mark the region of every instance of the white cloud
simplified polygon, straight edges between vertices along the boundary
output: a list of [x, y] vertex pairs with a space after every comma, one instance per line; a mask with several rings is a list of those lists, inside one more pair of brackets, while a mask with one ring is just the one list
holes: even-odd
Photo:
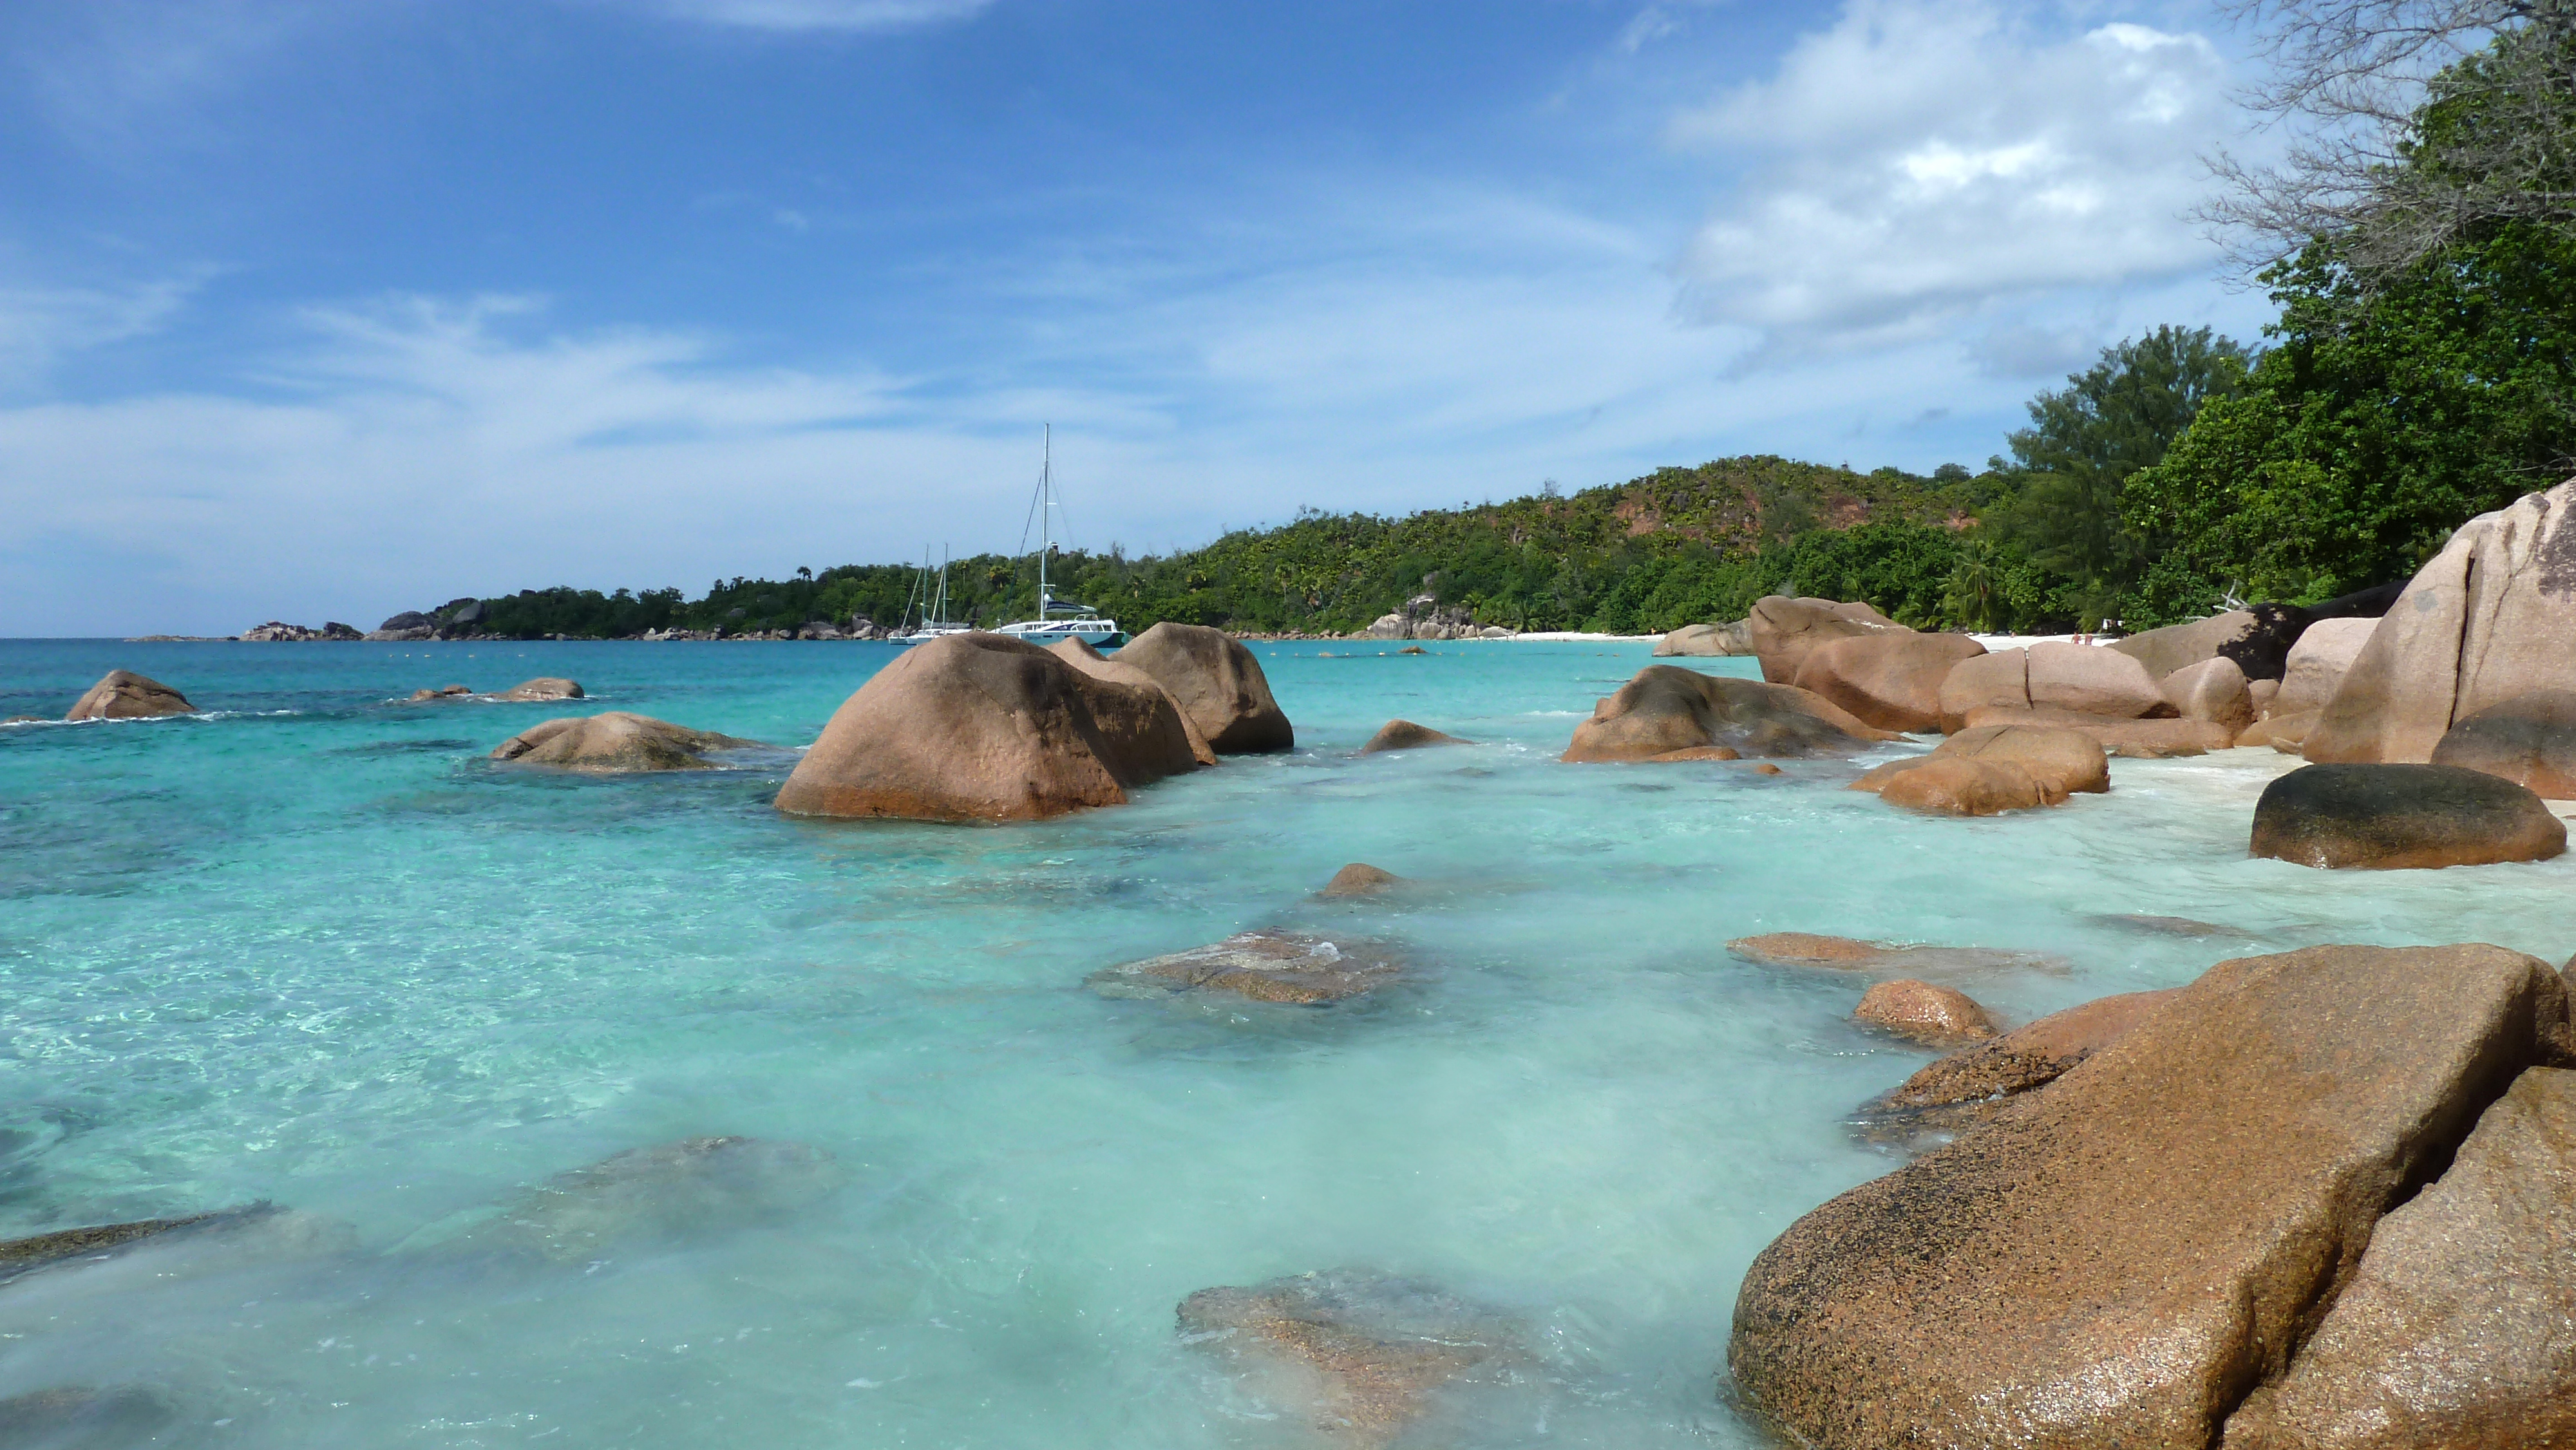
[[986, 9], [993, 0], [650, 0], [656, 9], [675, 18], [718, 25], [773, 31], [873, 31], [903, 28], [969, 18]]
[[2121, 22], [2067, 35], [1991, 5], [1936, 0], [1851, 0], [1832, 27], [1801, 38], [1771, 78], [1741, 86], [1671, 121], [1676, 144], [1721, 151], [1744, 166], [1737, 190], [1691, 239], [1679, 271], [1694, 315], [1764, 329], [1774, 354], [1918, 341], [1966, 318], [2077, 288], [2107, 289], [2177, 277], [2210, 266], [2216, 255], [2186, 216], [2210, 184], [2199, 158], [2233, 127], [2227, 64], [2206, 38]]
[[40, 384], [67, 355], [158, 331], [183, 305], [198, 283], [194, 278], [160, 280], [116, 288], [0, 286], [0, 393]]

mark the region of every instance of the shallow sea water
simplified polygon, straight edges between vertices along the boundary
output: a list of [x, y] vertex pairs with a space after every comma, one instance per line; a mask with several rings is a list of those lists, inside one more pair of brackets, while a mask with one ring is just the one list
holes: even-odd
[[[1752, 1255], [1802, 1211], [1898, 1162], [1843, 1121], [1929, 1057], [1848, 1023], [1862, 981], [1732, 960], [1728, 938], [1783, 929], [2045, 953], [2052, 963], [1954, 980], [2013, 1021], [2110, 992], [2182, 983], [2221, 958], [2321, 942], [2494, 941], [2558, 960], [2576, 945], [2564, 908], [2576, 863], [2337, 875], [2244, 857], [2253, 798], [2290, 761], [2269, 752], [2114, 765], [2114, 793], [1994, 821], [1917, 820], [1844, 789], [1850, 764], [1560, 766], [1573, 725], [1648, 659], [1644, 643], [1260, 646], [1300, 747], [1155, 786], [1130, 807], [1008, 829], [800, 822], [768, 808], [785, 768], [594, 780], [491, 766], [484, 752], [536, 720], [612, 707], [799, 746], [892, 649], [817, 644], [212, 645], [0, 642], [0, 714], [56, 714], [109, 667], [135, 668], [187, 691], [203, 717], [0, 730], [0, 1237], [267, 1201], [294, 1211], [241, 1234], [182, 1240], [0, 1286], [0, 1397], [71, 1385], [141, 1389], [151, 1413], [86, 1445], [1288, 1447], [1319, 1443], [1288, 1401], [1175, 1333], [1175, 1304], [1196, 1289], [1348, 1267], [1424, 1279], [1524, 1326], [1527, 1355], [1506, 1387], [1456, 1398], [1401, 1445], [1755, 1446], [1719, 1374], [1736, 1284]], [[1266, 924], [1396, 942], [1422, 971], [1377, 1001], [1320, 1009], [1103, 999], [1087, 973]], [[812, 1145], [830, 1160], [745, 1169], [719, 1202], [687, 1205], [529, 1253], [530, 1189], [623, 1150], [718, 1133]], [[581, 679], [580, 705], [387, 702], [451, 680], [496, 690], [537, 674]], [[1389, 903], [1318, 904], [1310, 893], [1354, 859], [1427, 883]], [[1483, 743], [1362, 759], [1350, 751], [1393, 715]], [[2103, 919], [2121, 912], [2195, 917], [2228, 930], [2185, 940]]]

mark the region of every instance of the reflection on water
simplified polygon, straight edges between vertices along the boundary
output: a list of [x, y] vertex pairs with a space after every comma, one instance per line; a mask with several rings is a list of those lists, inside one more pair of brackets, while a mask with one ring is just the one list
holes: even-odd
[[[1842, 788], [1854, 766], [1792, 761], [1780, 778], [1689, 766], [1559, 766], [1572, 725], [1647, 658], [1642, 643], [1442, 645], [1433, 659], [1264, 647], [1302, 748], [1163, 783], [1126, 808], [1014, 829], [786, 820], [766, 806], [784, 766], [619, 780], [492, 770], [488, 749], [549, 715], [614, 708], [794, 746], [893, 651], [866, 645], [0, 645], [11, 700], [68, 700], [116, 665], [173, 682], [217, 719], [0, 731], [0, 1042], [0, 1238], [274, 1202], [277, 1231], [176, 1238], [28, 1274], [0, 1291], [1, 1436], [59, 1445], [1280, 1446], [1348, 1443], [1296, 1366], [1243, 1364], [1183, 1331], [1189, 1296], [1361, 1265], [1402, 1306], [1456, 1304], [1514, 1327], [1513, 1355], [1421, 1388], [1388, 1445], [1754, 1446], [1712, 1381], [1745, 1263], [1799, 1212], [1894, 1162], [1844, 1123], [1927, 1057], [1848, 1022], [1866, 975], [1738, 959], [1728, 941], [1778, 931], [2029, 954], [1978, 958], [1958, 983], [2007, 1020], [2190, 977], [2220, 956], [2320, 942], [2494, 941], [2561, 960], [2575, 862], [2343, 877], [2244, 857], [2252, 800], [2285, 757], [2115, 762], [2112, 794], [1995, 820], [1918, 820]], [[1203, 992], [1103, 998], [1091, 974], [1265, 929], [1401, 949], [1402, 979], [1324, 1008]], [[592, 701], [385, 707], [424, 684], [579, 678]], [[1350, 754], [1393, 715], [1483, 743], [1367, 757]], [[1368, 901], [1312, 899], [1353, 860], [1419, 883]], [[1395, 1346], [1391, 1382], [1407, 1385], [1402, 1334], [1357, 1318], [1337, 1329]]]

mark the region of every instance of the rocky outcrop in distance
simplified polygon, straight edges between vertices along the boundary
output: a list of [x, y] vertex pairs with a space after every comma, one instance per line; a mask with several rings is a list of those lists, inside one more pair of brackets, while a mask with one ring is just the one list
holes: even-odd
[[319, 629], [272, 620], [244, 631], [237, 639], [243, 642], [301, 642], [356, 641], [366, 637], [359, 631], [346, 623], [328, 622]]
[[196, 713], [196, 707], [176, 689], [139, 674], [120, 669], [111, 671], [77, 700], [63, 718], [70, 721], [164, 717]]

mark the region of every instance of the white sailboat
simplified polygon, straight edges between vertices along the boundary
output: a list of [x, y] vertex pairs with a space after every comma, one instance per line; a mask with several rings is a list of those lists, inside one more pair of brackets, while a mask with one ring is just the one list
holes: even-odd
[[926, 596], [923, 620], [919, 626], [900, 636], [896, 642], [907, 645], [923, 643], [950, 635], [973, 632], [973, 625], [948, 620], [947, 561], [945, 550], [936, 578], [935, 596], [930, 596], [927, 551], [922, 576]]
[[1046, 569], [1054, 550], [1052, 530], [1054, 502], [1051, 480], [1051, 425], [1047, 427], [1043, 447], [1041, 476], [1035, 506], [1042, 519], [1038, 579], [1038, 618], [1000, 626], [999, 632], [1043, 647], [1065, 639], [1080, 639], [1096, 648], [1123, 645], [1127, 638], [1113, 619], [1104, 618], [1096, 608], [1071, 601], [1055, 599], [1050, 592]]

